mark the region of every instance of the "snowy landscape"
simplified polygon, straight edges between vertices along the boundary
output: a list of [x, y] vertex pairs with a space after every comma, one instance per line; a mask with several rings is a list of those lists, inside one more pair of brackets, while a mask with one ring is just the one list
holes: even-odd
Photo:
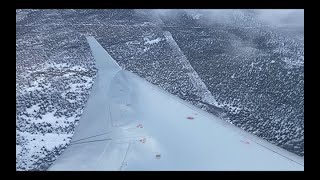
[[[101, 10], [16, 10], [16, 170], [38, 171], [46, 170], [69, 144], [87, 101], [98, 71], [85, 36], [94, 36], [122, 68], [132, 72], [172, 94], [249, 132], [300, 156], [304, 156], [304, 39], [303, 10], [279, 10], [271, 13], [265, 10]], [[269, 14], [276, 14], [275, 18]]]

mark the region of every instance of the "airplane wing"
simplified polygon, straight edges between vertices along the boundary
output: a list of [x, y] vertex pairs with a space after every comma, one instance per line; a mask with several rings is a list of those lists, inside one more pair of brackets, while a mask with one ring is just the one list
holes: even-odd
[[122, 69], [93, 37], [86, 37], [96, 62], [98, 72], [87, 103], [72, 140], [65, 150], [51, 166], [48, 170], [55, 171], [70, 171], [91, 170], [95, 171], [114, 170], [219, 170], [225, 171], [234, 170], [273, 170], [277, 171], [288, 170], [304, 171], [304, 159], [248, 133], [235, 126], [208, 113], [164, 91], [132, 73]]

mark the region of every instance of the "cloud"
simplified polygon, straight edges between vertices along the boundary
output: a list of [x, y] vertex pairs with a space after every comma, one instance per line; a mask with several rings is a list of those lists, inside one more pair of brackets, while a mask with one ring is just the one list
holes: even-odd
[[304, 9], [265, 9], [261, 10], [257, 9], [200, 9], [189, 9], [185, 10], [179, 9], [156, 9], [148, 11], [153, 15], [160, 17], [172, 18], [176, 18], [180, 12], [184, 12], [189, 15], [195, 19], [200, 19], [203, 24], [203, 22], [208, 24], [217, 23], [227, 24], [234, 23], [240, 20], [246, 21], [259, 22], [266, 25], [275, 26], [287, 26], [304, 27]]
[[263, 22], [275, 26], [287, 26], [304, 27], [304, 10], [302, 9], [271, 9], [265, 10], [256, 10], [257, 12], [257, 18]]

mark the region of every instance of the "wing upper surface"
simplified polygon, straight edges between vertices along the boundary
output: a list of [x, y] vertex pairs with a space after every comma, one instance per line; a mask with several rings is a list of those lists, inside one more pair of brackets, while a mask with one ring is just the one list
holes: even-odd
[[220, 119], [197, 108], [149, 83], [141, 78], [127, 71], [121, 69], [110, 56], [92, 36], [88, 40], [99, 71], [79, 124], [76, 129], [72, 142], [48, 170], [304, 170], [304, 164], [303, 159], [250, 134]]

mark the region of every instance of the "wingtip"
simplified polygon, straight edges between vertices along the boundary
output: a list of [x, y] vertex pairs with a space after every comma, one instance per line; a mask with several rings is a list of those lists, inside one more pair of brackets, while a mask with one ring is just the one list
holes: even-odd
[[93, 36], [86, 36], [87, 42], [88, 42], [93, 56], [96, 61], [96, 65], [99, 70], [104, 70], [108, 69], [121, 70], [121, 68], [119, 65], [108, 53], [101, 45]]
[[95, 39], [94, 36], [85, 36], [88, 42], [89, 39]]

